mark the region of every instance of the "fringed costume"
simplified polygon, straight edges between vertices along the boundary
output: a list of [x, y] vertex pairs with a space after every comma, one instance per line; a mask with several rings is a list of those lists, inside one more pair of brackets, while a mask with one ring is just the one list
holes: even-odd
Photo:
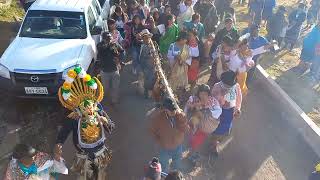
[[77, 151], [76, 157], [71, 169], [78, 174], [78, 179], [83, 180], [106, 180], [106, 169], [111, 160], [111, 152], [107, 147], [105, 143], [106, 137], [106, 133], [110, 133], [114, 127], [114, 124], [103, 110], [102, 106], [99, 104], [102, 100], [104, 94], [103, 87], [97, 78], [91, 78], [81, 67], [77, 67], [70, 70], [64, 84], [59, 90], [59, 99], [62, 105], [73, 112], [67, 117], [71, 120], [68, 120], [58, 134], [57, 144], [63, 144], [72, 130], [73, 134], [73, 141]]

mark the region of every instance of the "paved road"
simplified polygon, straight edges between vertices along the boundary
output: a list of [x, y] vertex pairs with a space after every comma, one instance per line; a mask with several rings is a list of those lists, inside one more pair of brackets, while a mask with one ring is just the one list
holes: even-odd
[[[224, 144], [223, 152], [213, 165], [213, 167], [207, 168], [192, 179], [196, 180], [246, 180], [250, 179], [277, 180], [305, 180], [312, 169], [318, 158], [308, 145], [297, 132], [297, 131], [290, 126], [287, 119], [283, 115], [275, 100], [269, 94], [259, 83], [255, 82], [251, 88], [252, 90], [246, 99], [243, 105], [243, 113], [241, 119], [236, 120], [234, 125], [233, 134]], [[146, 130], [146, 123], [144, 116], [145, 112], [152, 106], [151, 102], [137, 96], [132, 90], [132, 86], [126, 86], [134, 80], [127, 74], [122, 82], [122, 88], [121, 113], [110, 109], [110, 114], [116, 122], [118, 128], [111, 138], [111, 145], [114, 150], [113, 160], [109, 175], [111, 180], [138, 180], [143, 172], [143, 166], [152, 156], [157, 155], [157, 151], [150, 138]]]

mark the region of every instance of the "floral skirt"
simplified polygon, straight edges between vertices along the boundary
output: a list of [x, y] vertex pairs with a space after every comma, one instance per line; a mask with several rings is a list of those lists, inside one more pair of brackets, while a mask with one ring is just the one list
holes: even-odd
[[188, 77], [189, 83], [195, 83], [197, 81], [199, 72], [199, 60], [196, 58], [192, 58], [192, 60], [191, 64], [188, 69]]
[[171, 74], [169, 80], [169, 84], [170, 84], [173, 91], [177, 90], [179, 88], [186, 88], [186, 87], [188, 84], [188, 65], [185, 63], [181, 64], [177, 63], [176, 62], [171, 71]]

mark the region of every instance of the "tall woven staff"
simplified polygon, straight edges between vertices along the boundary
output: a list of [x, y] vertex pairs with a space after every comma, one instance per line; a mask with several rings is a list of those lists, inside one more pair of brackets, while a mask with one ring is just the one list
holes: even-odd
[[[153, 93], [153, 97], [155, 100], [156, 101], [160, 101], [161, 97], [170, 97], [174, 102], [178, 110], [182, 111], [182, 110], [179, 106], [175, 95], [174, 94], [172, 90], [165, 74], [162, 68], [159, 54], [157, 53], [152, 53], [152, 55], [154, 59], [156, 73], [157, 79], [154, 88]], [[152, 40], [151, 42], [151, 47], [152, 45], [153, 52], [158, 52], [158, 51], [153, 42]], [[156, 97], [154, 96], [162, 96], [160, 97]], [[155, 95], [156, 94], [158, 95]]]

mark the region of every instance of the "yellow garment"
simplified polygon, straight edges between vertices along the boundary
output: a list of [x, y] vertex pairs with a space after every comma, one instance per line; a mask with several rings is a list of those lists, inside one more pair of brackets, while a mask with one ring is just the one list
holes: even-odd
[[315, 168], [316, 172], [320, 172], [320, 163], [318, 164], [317, 164]]
[[171, 70], [171, 74], [169, 80], [169, 84], [170, 84], [173, 91], [177, 90], [179, 88], [185, 88], [188, 84], [188, 66], [186, 62], [188, 58], [189, 59], [190, 58], [189, 51], [188, 47], [185, 45], [182, 49], [179, 55], [180, 57], [180, 62], [177, 60], [175, 60], [175, 62]]
[[237, 81], [240, 86], [241, 90], [243, 96], [247, 95], [248, 89], [246, 83], [247, 76], [247, 72], [241, 72], [243, 73], [238, 73], [237, 77]]
[[87, 127], [83, 128], [81, 128], [81, 133], [80, 131], [82, 139], [87, 143], [91, 143], [95, 142], [100, 138], [101, 134], [101, 129], [100, 127], [96, 125], [92, 125], [88, 124]]

